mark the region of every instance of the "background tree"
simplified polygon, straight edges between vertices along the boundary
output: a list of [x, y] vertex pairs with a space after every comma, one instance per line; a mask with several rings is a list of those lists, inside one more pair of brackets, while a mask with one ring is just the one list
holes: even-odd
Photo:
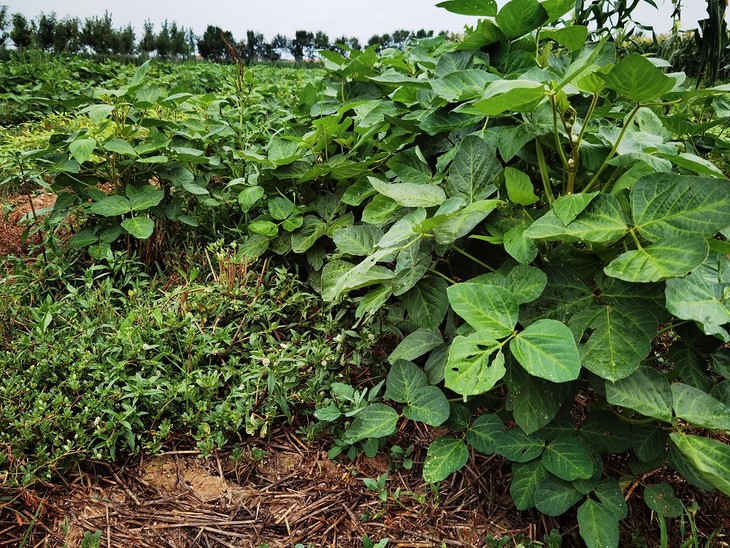
[[81, 43], [94, 51], [94, 53], [103, 55], [108, 54], [113, 50], [115, 38], [115, 32], [112, 25], [112, 19], [110, 14], [107, 10], [102, 18], [96, 17], [86, 18], [81, 33]]
[[162, 24], [160, 31], [155, 38], [155, 46], [158, 56], [164, 59], [168, 58], [171, 52], [171, 44], [170, 27], [166, 19]]
[[290, 41], [288, 45], [289, 52], [294, 59], [294, 60], [299, 62], [303, 60], [306, 54], [311, 59], [313, 52], [314, 37], [313, 33], [303, 30], [296, 30], [294, 39]]
[[38, 19], [36, 35], [36, 44], [40, 49], [48, 51], [54, 49], [57, 21], [55, 13], [48, 14], [41, 13]]
[[31, 46], [33, 39], [33, 28], [24, 15], [17, 13], [13, 13], [11, 20], [12, 26], [10, 32], [10, 37], [17, 49], [22, 50], [26, 49]]
[[5, 31], [8, 25], [8, 7], [5, 5], [0, 5], [0, 47], [4, 47], [6, 40], [8, 36]]
[[192, 51], [188, 42], [188, 33], [184, 27], [179, 28], [176, 22], [173, 21], [169, 29], [170, 43], [170, 51], [171, 55], [177, 58], [186, 58]]
[[136, 38], [134, 30], [131, 24], [127, 24], [127, 26], [118, 30], [115, 34], [115, 38], [113, 50], [116, 53], [124, 55], [134, 55], [136, 50], [135, 45]]
[[231, 44], [235, 43], [231, 31], [223, 31], [220, 27], [209, 25], [203, 35], [198, 42], [197, 46], [200, 54], [204, 59], [215, 61], [220, 61], [228, 58], [229, 56], [223, 37]]
[[248, 30], [246, 34], [246, 40], [239, 43], [239, 53], [244, 63], [249, 64], [259, 61], [264, 57], [264, 51], [266, 42], [263, 34]]
[[149, 20], [145, 20], [143, 28], [143, 34], [138, 46], [138, 50], [143, 53], [149, 54], [155, 51], [156, 47], [155, 43], [154, 24]]
[[331, 48], [331, 47], [328, 35], [322, 31], [316, 31], [314, 38], [314, 48], [317, 50], [326, 50]]
[[285, 36], [281, 34], [275, 35], [270, 44], [273, 51], [277, 53], [279, 59], [283, 54], [289, 51], [289, 44], [290, 40]]
[[54, 43], [53, 48], [56, 53], [63, 53], [74, 54], [78, 52], [80, 48], [80, 20], [77, 18], [66, 17], [57, 22], [54, 35]]

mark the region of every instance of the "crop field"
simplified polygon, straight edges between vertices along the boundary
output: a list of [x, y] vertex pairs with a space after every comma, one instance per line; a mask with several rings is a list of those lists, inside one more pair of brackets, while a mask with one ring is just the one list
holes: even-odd
[[344, 547], [507, 546], [729, 546], [730, 518], [730, 85], [700, 72], [689, 76], [673, 67], [666, 48], [651, 50], [571, 19], [573, 1], [511, 0], [498, 10], [492, 2], [444, 1], [449, 11], [485, 17], [462, 36], [441, 35], [409, 40], [402, 47], [323, 50], [318, 63], [249, 64], [232, 52], [231, 62], [144, 60], [52, 55], [36, 51], [5, 52], [0, 81], [0, 546], [338, 546]]

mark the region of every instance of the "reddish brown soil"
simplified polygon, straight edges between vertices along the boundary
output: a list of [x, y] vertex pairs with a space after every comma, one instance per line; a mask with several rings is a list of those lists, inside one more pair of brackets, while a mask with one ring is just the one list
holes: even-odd
[[[24, 255], [28, 252], [30, 243], [40, 241], [37, 235], [25, 239], [23, 234], [39, 220], [34, 220], [35, 214], [53, 206], [56, 198], [55, 194], [48, 193], [33, 196], [31, 200], [30, 196], [16, 196], [9, 198], [0, 198], [0, 258], [11, 254]], [[7, 214], [3, 213], [9, 209]]]

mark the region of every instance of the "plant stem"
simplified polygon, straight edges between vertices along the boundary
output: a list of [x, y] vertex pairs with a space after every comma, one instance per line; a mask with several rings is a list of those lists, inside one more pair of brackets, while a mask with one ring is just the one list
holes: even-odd
[[454, 245], [450, 246], [458, 252], [491, 272], [496, 272], [496, 269], [495, 269], [462, 249]]
[[429, 272], [442, 278], [451, 284], [455, 284], [456, 282], [437, 270], [432, 269], [428, 269], [428, 273]]
[[642, 105], [638, 102], [625, 119], [624, 125], [613, 147], [599, 169], [589, 183], [584, 189], [584, 193], [593, 189], [598, 183], [599, 177], [608, 166], [608, 162], [613, 158], [629, 127], [634, 117]]
[[556, 144], [556, 148], [558, 152], [562, 162], [565, 169], [568, 169], [569, 164], [565, 153], [560, 142], [560, 138], [558, 130], [557, 117], [558, 115], [557, 110], [557, 106], [554, 94], [549, 96], [552, 108], [553, 114], [553, 131]]
[[598, 101], [598, 94], [594, 93], [592, 97], [592, 100], [583, 122], [581, 129], [576, 139], [572, 144], [573, 169], [569, 171], [567, 187], [567, 193], [570, 194], [574, 193], [575, 189], [575, 184], [579, 165], [580, 155], [580, 149], [585, 133]]
[[552, 206], [554, 200], [546, 161], [543, 148], [539, 140], [536, 140], [536, 149], [541, 177], [547, 200], [549, 205]]

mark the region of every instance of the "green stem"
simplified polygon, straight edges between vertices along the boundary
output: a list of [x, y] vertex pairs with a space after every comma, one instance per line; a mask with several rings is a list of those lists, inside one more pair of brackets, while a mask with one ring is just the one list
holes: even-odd
[[450, 246], [458, 252], [484, 268], [491, 272], [496, 272], [496, 269], [487, 264], [460, 248], [454, 245]]
[[583, 122], [581, 129], [576, 139], [572, 144], [572, 154], [574, 163], [572, 169], [569, 173], [567, 188], [567, 193], [570, 194], [574, 193], [580, 158], [580, 149], [585, 133], [598, 102], [598, 94], [593, 93], [592, 100]]
[[554, 95], [549, 95], [553, 113], [553, 131], [556, 144], [556, 148], [558, 152], [562, 162], [565, 169], [567, 169], [569, 164], [565, 153], [560, 142], [557, 120], [558, 113], [557, 112], [557, 107]]
[[546, 161], [543, 148], [539, 140], [536, 140], [536, 149], [541, 177], [547, 200], [549, 205], [552, 206], [554, 200]]
[[634, 117], [642, 105], [638, 102], [625, 119], [624, 125], [614, 145], [602, 165], [588, 184], [584, 189], [584, 192], [588, 192], [597, 186], [600, 176], [608, 166], [608, 162], [613, 158], [629, 127]]
[[450, 284], [455, 284], [456, 282], [437, 270], [430, 269], [427, 271], [442, 278], [448, 282]]

